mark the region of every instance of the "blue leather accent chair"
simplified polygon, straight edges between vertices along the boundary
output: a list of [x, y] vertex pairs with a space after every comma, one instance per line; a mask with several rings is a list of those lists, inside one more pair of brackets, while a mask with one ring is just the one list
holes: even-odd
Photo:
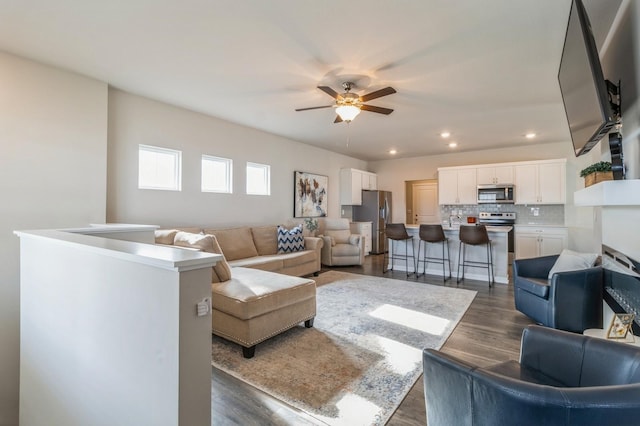
[[514, 284], [514, 296], [516, 309], [529, 317], [539, 324], [557, 329], [581, 333], [586, 329], [593, 328], [602, 328], [603, 272], [601, 266], [575, 271], [559, 272], [554, 274], [550, 280], [547, 279], [549, 272], [555, 263], [558, 255], [515, 260], [513, 264]]
[[583, 426], [640, 425], [640, 348], [627, 344], [589, 337], [573, 333], [532, 325], [525, 329], [522, 336], [520, 362], [509, 361], [487, 368], [480, 368], [435, 350], [427, 349], [423, 350], [424, 382], [428, 426], [501, 426], [578, 425]]

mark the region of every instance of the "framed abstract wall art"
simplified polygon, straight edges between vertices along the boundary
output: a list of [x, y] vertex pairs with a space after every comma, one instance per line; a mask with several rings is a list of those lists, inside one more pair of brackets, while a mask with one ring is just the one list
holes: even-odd
[[322, 217], [327, 216], [327, 204], [328, 200], [327, 196], [328, 180], [328, 176], [319, 175], [306, 172], [294, 171], [294, 218], [317, 217]]

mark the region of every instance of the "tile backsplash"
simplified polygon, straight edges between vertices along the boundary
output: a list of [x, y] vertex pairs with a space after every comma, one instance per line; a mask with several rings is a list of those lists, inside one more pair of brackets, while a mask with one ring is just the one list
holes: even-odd
[[479, 212], [516, 212], [516, 224], [555, 225], [564, 225], [564, 205], [528, 205], [498, 204], [484, 204], [482, 205], [440, 205], [440, 212], [441, 218], [445, 219], [453, 215], [459, 214], [463, 219], [469, 216], [478, 216]]

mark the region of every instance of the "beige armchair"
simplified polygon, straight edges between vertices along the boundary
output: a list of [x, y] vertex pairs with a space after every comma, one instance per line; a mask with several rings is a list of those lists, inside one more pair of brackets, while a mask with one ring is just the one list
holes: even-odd
[[351, 233], [349, 219], [333, 219], [323, 218], [319, 220], [319, 226], [318, 233], [324, 242], [321, 253], [321, 260], [322, 264], [329, 266], [362, 265], [364, 262], [364, 238], [360, 235]]

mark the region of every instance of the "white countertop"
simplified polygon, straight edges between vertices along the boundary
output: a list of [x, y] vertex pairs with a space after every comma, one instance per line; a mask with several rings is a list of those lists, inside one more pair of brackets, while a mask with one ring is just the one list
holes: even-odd
[[[509, 232], [514, 228], [511, 226], [486, 226], [487, 232], [500, 233], [507, 233]], [[460, 226], [443, 226], [443, 230], [451, 232], [452, 231], [459, 231]], [[420, 225], [408, 224], [410, 225], [405, 225], [408, 230], [418, 230]], [[463, 225], [466, 226], [474, 226], [472, 225]]]

